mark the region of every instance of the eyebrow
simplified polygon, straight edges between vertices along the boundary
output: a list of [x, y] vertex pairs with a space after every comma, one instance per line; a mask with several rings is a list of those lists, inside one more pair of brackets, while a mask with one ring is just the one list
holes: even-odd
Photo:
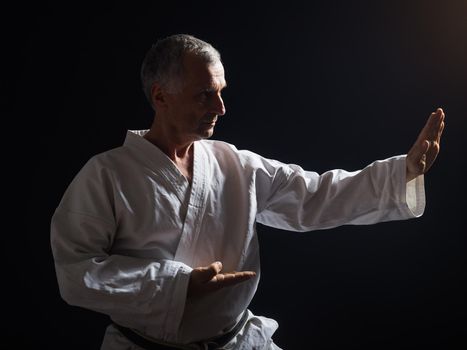
[[207, 84], [203, 84], [198, 86], [200, 90], [213, 91], [217, 90], [217, 89], [219, 86], [221, 91], [222, 90], [226, 88], [228, 84], [227, 83], [224, 79], [224, 84], [218, 86], [216, 83], [216, 86], [209, 85], [209, 87]]

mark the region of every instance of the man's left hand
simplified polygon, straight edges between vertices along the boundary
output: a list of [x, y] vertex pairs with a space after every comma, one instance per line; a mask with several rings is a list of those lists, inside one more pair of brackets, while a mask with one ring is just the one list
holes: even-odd
[[420, 133], [415, 143], [409, 151], [406, 160], [406, 177], [407, 183], [420, 175], [425, 174], [433, 164], [440, 150], [440, 140], [444, 127], [444, 121], [445, 115], [442, 109], [440, 108], [431, 114], [426, 124]]

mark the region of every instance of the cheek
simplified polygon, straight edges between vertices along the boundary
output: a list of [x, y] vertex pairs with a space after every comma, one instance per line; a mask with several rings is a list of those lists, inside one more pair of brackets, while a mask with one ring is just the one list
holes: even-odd
[[192, 103], [191, 105], [184, 109], [184, 114], [187, 118], [189, 120], [193, 123], [196, 123], [203, 119], [206, 113], [206, 109], [205, 109], [204, 105], [203, 105], [199, 103]]
[[180, 126], [184, 125], [188, 129], [197, 128], [202, 120], [206, 117], [207, 110], [204, 104], [197, 101], [185, 101], [177, 101], [179, 102], [172, 105], [172, 121]]
[[187, 126], [187, 128], [193, 129], [194, 128], [198, 128], [201, 120], [204, 118], [204, 112], [201, 111], [197, 109], [191, 109], [189, 110], [184, 110], [182, 114], [180, 115], [182, 120], [181, 121], [183, 124]]

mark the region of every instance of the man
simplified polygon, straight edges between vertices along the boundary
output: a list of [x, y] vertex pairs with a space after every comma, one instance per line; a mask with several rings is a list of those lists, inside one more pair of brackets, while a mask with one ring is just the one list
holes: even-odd
[[383, 221], [408, 219], [422, 215], [424, 208], [423, 174], [431, 167], [439, 151], [439, 143], [444, 124], [444, 113], [440, 108], [432, 114], [407, 156], [398, 156], [375, 162], [358, 172], [334, 170], [319, 175], [292, 164], [284, 164], [235, 147], [224, 142], [207, 140], [212, 134], [219, 117], [226, 113], [221, 93], [226, 84], [220, 55], [210, 44], [188, 35], [174, 35], [159, 41], [149, 50], [142, 67], [143, 88], [156, 113], [149, 131], [128, 131], [124, 146], [93, 156], [68, 187], [52, 219], [51, 240], [61, 295], [69, 303], [109, 315], [114, 323], [107, 329], [101, 349], [205, 349], [280, 349], [271, 339], [278, 325], [274, 320], [254, 315], [247, 309], [258, 285], [260, 269], [255, 222], [279, 228], [300, 231], [329, 228], [345, 224], [369, 224]]

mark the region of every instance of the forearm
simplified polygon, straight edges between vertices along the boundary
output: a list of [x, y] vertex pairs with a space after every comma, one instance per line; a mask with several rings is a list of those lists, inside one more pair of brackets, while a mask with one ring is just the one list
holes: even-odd
[[95, 258], [71, 264], [64, 264], [56, 263], [56, 271], [61, 294], [64, 300], [70, 304], [106, 314], [113, 318], [127, 320], [133, 324], [146, 315], [152, 314], [152, 321], [170, 329], [172, 323], [176, 329], [180, 321], [184, 307], [191, 268], [179, 262], [169, 261], [154, 262], [150, 260], [116, 255], [112, 255], [104, 260]]
[[58, 282], [63, 299], [70, 304], [106, 314], [136, 329], [146, 316], [151, 315], [151, 322], [158, 324], [168, 332], [174, 332], [179, 325], [183, 312], [191, 268], [180, 262], [165, 260], [158, 261], [141, 257], [106, 253], [109, 246], [113, 228], [105, 222], [91, 217], [67, 212], [57, 211], [52, 220], [52, 245]]
[[[424, 206], [423, 183], [419, 181], [415, 187], [411, 184], [406, 184], [405, 161], [405, 156], [400, 156], [374, 162], [361, 171], [349, 172], [338, 170], [329, 171], [321, 175], [296, 168], [284, 185], [269, 202], [265, 209], [258, 217], [258, 221], [276, 227], [292, 230], [303, 231], [330, 228], [346, 224], [370, 224], [383, 221], [407, 219], [421, 215]], [[409, 188], [411, 195], [409, 199]]]

